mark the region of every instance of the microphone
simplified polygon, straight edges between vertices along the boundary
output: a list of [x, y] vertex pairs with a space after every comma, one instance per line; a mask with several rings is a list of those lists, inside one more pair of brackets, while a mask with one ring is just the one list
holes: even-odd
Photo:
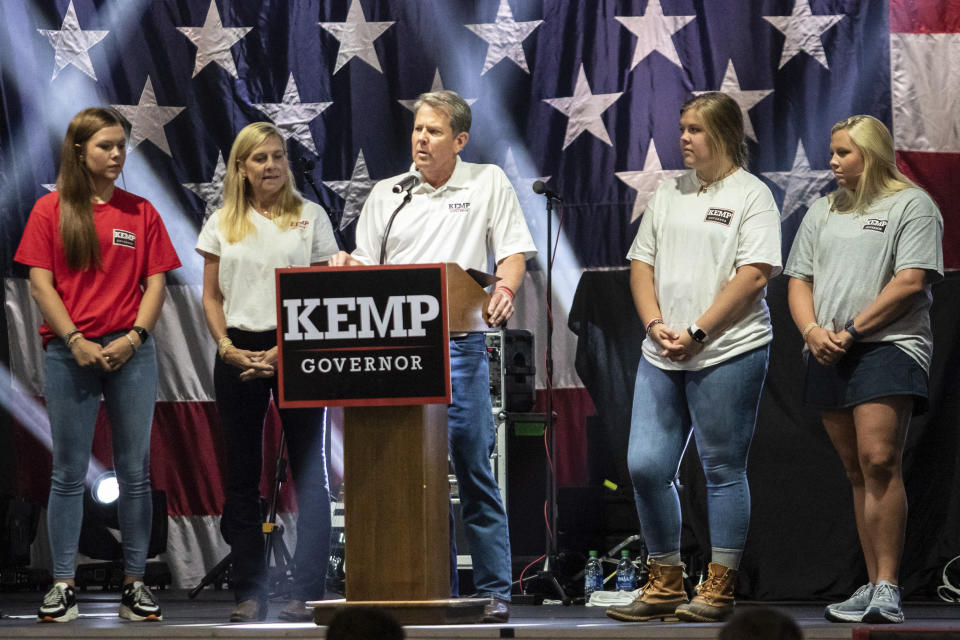
[[532, 185], [532, 189], [535, 193], [539, 194], [544, 195], [549, 199], [554, 199], [561, 202], [564, 200], [554, 192], [548, 189], [543, 181], [537, 180]]
[[393, 186], [392, 191], [398, 194], [404, 191], [409, 191], [418, 186], [422, 181], [422, 176], [418, 171], [414, 170], [406, 174]]

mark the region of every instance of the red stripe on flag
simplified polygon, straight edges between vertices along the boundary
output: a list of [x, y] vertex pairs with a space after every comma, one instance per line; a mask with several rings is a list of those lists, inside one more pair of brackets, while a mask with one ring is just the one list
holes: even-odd
[[[586, 486], [588, 482], [588, 466], [586, 428], [586, 418], [596, 412], [593, 401], [585, 388], [554, 389], [553, 402], [553, 412], [557, 415], [554, 435], [556, 480], [558, 487], [571, 486]], [[538, 390], [536, 394], [536, 411], [544, 412], [545, 390]]]
[[954, 182], [956, 176], [960, 174], [960, 154], [923, 152], [897, 151], [898, 166], [902, 172], [926, 190], [933, 198], [939, 207], [944, 221], [944, 230], [943, 247], [945, 269], [960, 270], [960, 203], [956, 196]]
[[960, 33], [960, 3], [956, 0], [890, 0], [890, 32], [895, 33]]

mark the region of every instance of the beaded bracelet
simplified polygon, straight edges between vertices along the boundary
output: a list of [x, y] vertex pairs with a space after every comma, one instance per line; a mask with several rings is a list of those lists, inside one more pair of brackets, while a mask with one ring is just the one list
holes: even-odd
[[646, 326], [645, 333], [649, 334], [651, 330], [655, 325], [660, 324], [665, 324], [662, 318], [657, 317], [650, 320]]
[[819, 326], [816, 321], [812, 321], [805, 325], [801, 333], [803, 341], [806, 341], [807, 337], [811, 333], [813, 329], [818, 328]]

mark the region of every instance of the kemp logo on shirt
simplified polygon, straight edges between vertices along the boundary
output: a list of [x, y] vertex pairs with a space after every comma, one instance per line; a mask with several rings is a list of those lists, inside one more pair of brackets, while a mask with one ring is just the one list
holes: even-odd
[[705, 222], [712, 222], [721, 224], [729, 227], [734, 214], [734, 212], [730, 210], [717, 208], [709, 208], [705, 217]]
[[878, 231], [882, 233], [884, 232], [888, 222], [888, 220], [871, 218], [866, 220], [866, 221], [862, 228], [864, 230], [869, 230]]
[[136, 248], [136, 238], [135, 233], [119, 229], [113, 229], [113, 245], [118, 246], [125, 246], [131, 248]]
[[461, 203], [448, 203], [448, 211], [451, 213], [462, 213], [464, 214], [469, 213], [470, 207], [470, 202], [463, 202]]

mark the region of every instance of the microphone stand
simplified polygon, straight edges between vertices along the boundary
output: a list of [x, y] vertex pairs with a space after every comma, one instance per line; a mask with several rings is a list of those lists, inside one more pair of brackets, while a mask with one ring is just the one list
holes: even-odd
[[406, 189], [404, 197], [401, 203], [392, 213], [385, 228], [380, 250], [379, 264], [381, 265], [385, 264], [386, 250], [386, 246], [390, 231], [395, 218], [402, 209], [409, 203], [412, 198], [412, 190], [415, 185], [411, 184], [411, 186]]
[[560, 585], [552, 568], [558, 556], [557, 537], [557, 497], [556, 480], [553, 468], [554, 462], [555, 441], [552, 394], [553, 354], [553, 318], [552, 314], [553, 296], [552, 286], [553, 252], [552, 227], [553, 199], [560, 200], [559, 196], [545, 189], [542, 194], [546, 196], [547, 230], [547, 277], [546, 281], [547, 337], [545, 346], [546, 356], [546, 372], [547, 392], [545, 400], [545, 428], [547, 432], [546, 442], [548, 463], [546, 471], [546, 549], [543, 567], [537, 574], [560, 598], [564, 606], [569, 606], [572, 601]]
[[[321, 197], [312, 176], [312, 171], [315, 165], [312, 160], [306, 160], [303, 164], [301, 170], [302, 177], [312, 190], [319, 204]], [[322, 207], [326, 213], [330, 221], [338, 246], [342, 248], [346, 246], [340, 227], [340, 220], [333, 211], [325, 207]]]

